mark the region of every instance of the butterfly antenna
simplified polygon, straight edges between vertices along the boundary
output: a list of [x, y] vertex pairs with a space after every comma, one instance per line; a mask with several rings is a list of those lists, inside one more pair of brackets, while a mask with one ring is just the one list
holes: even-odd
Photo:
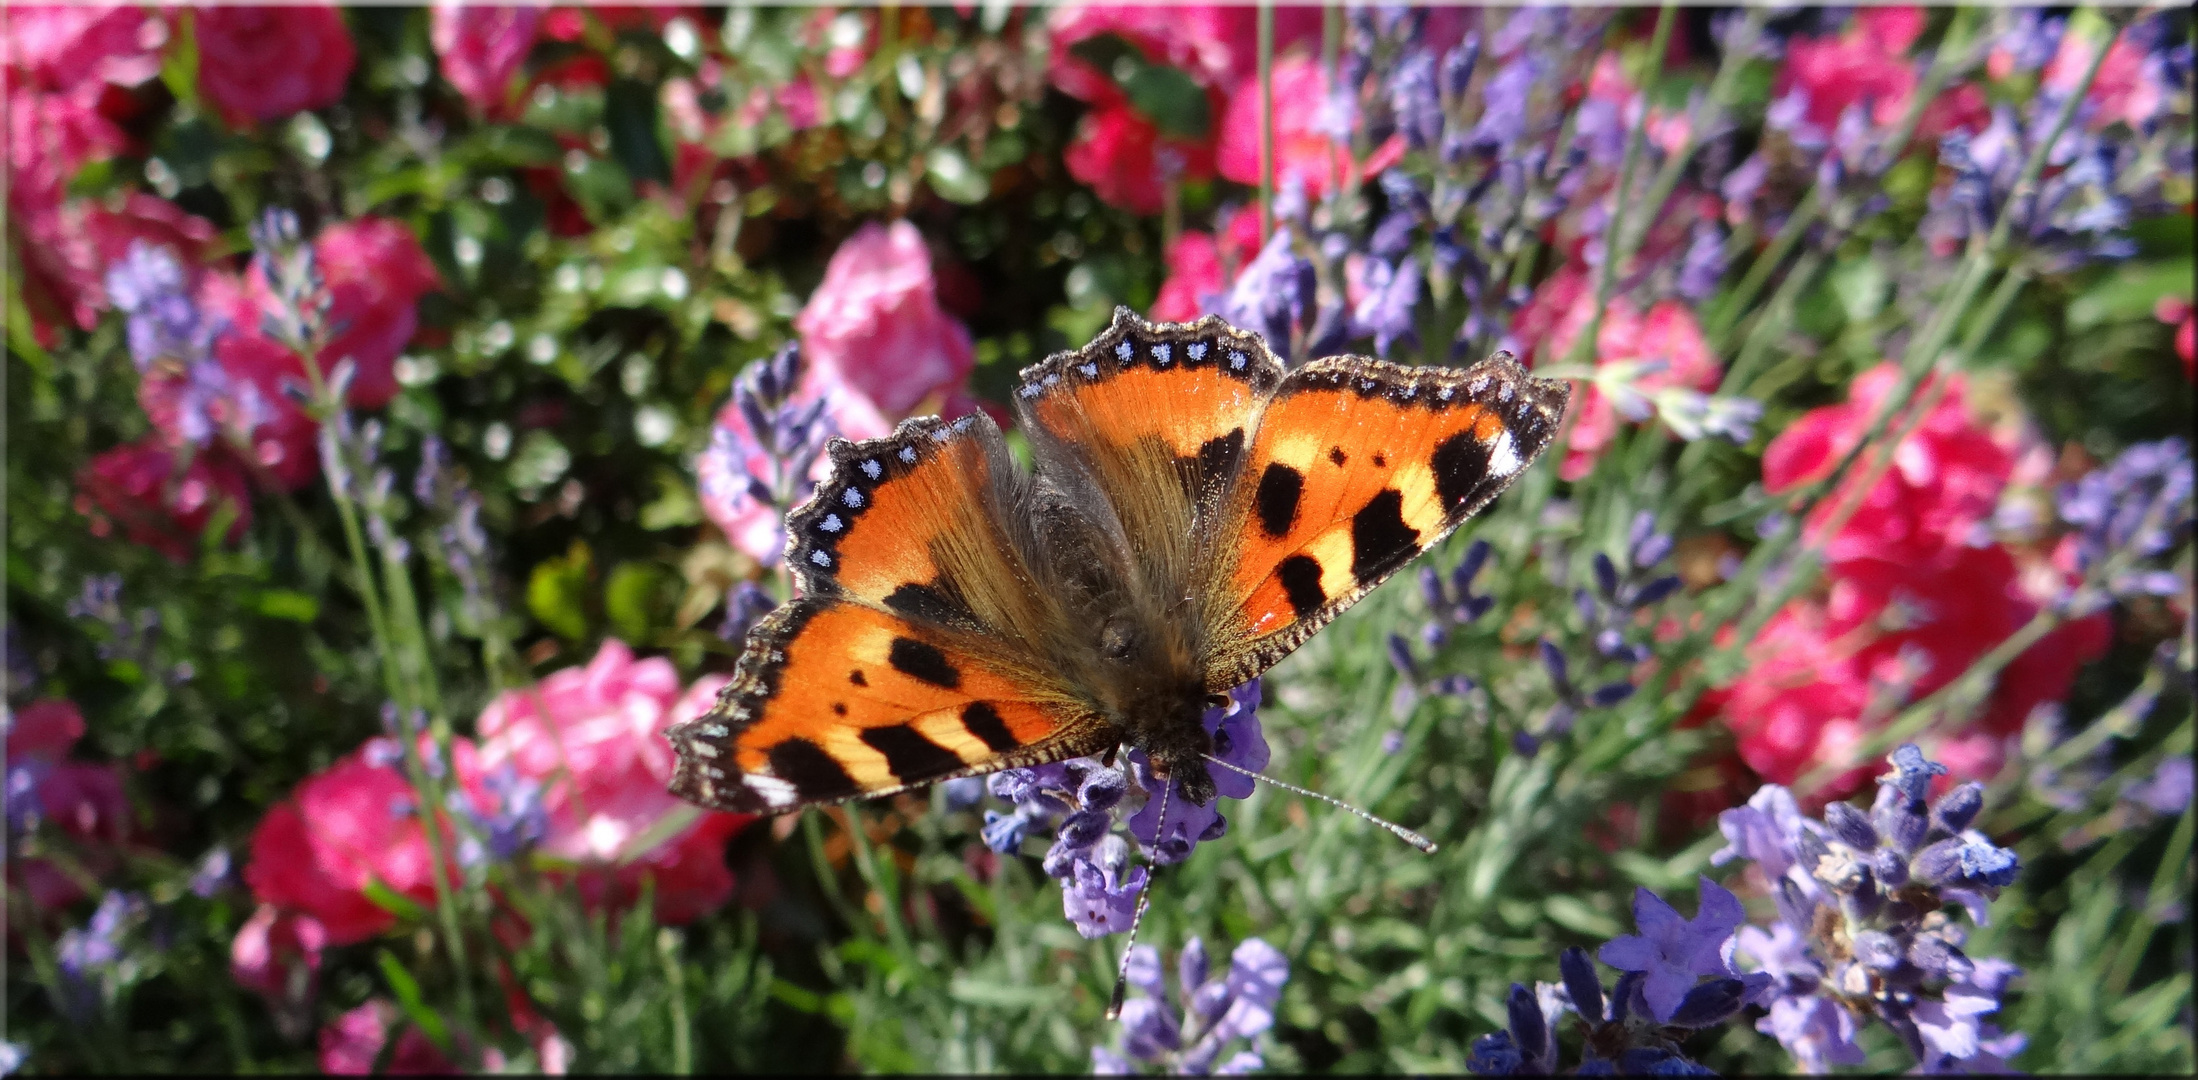
[[1208, 754], [1203, 756], [1208, 762], [1263, 783], [1327, 803], [1386, 829], [1425, 854], [1434, 854], [1438, 846], [1416, 832], [1372, 814], [1365, 810], [1325, 794], [1313, 791], [1245, 769]]
[[[1148, 906], [1156, 875], [1149, 872], [1145, 887], [1141, 891], [1118, 967], [1117, 979], [1112, 990], [1105, 1018], [1110, 1021], [1117, 1020], [1125, 1003], [1127, 971], [1139, 928]], [[1174, 785], [1172, 781], [1164, 781], [1158, 817], [1155, 827], [1155, 848], [1165, 835], [1164, 826], [1171, 792]]]

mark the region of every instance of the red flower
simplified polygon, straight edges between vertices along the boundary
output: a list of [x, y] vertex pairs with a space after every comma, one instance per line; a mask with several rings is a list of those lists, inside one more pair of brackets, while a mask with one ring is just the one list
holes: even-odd
[[77, 477], [77, 510], [91, 518], [93, 534], [104, 536], [118, 522], [130, 542], [149, 546], [180, 563], [196, 548], [217, 507], [227, 502], [236, 513], [224, 538], [231, 543], [240, 538], [252, 517], [246, 478], [236, 466], [213, 454], [196, 454], [179, 468], [175, 455], [156, 437], [104, 452], [85, 465]]
[[[401, 748], [390, 738], [378, 737], [299, 785], [290, 797], [272, 809], [255, 830], [244, 878], [258, 900], [282, 910], [313, 917], [324, 927], [329, 946], [363, 941], [395, 925], [396, 918], [365, 894], [370, 880], [423, 906], [435, 902], [434, 871], [414, 790], [398, 768]], [[479, 796], [480, 785], [474, 745], [460, 738], [452, 744], [454, 772], [462, 788]], [[432, 752], [432, 742], [422, 738], [422, 752]]]
[[2188, 299], [2179, 297], [2164, 297], [2155, 304], [2154, 315], [2160, 322], [2175, 326], [2174, 349], [2182, 361], [2187, 378], [2198, 379], [2198, 315]]
[[961, 385], [975, 365], [974, 350], [967, 330], [939, 307], [928, 248], [914, 225], [898, 220], [889, 226], [867, 223], [847, 239], [832, 257], [823, 280], [796, 319], [807, 361], [861, 393], [888, 417], [908, 416], [927, 399]]
[[729, 900], [734, 882], [723, 861], [723, 842], [753, 818], [746, 815], [705, 813], [683, 831], [645, 851], [630, 850], [634, 841], [674, 816], [694, 813], [667, 790], [675, 760], [664, 729], [707, 710], [727, 679], [708, 675], [682, 693], [675, 669], [663, 658], [636, 659], [624, 642], [607, 640], [587, 667], [557, 671], [532, 688], [507, 692], [492, 702], [478, 720], [483, 770], [509, 765], [521, 776], [541, 781], [550, 827], [540, 843], [542, 852], [583, 866], [577, 882], [592, 906], [623, 906], [638, 896], [643, 882], [653, 877], [658, 920], [682, 924], [716, 909]]
[[[1991, 515], [2014, 464], [2014, 451], [1973, 420], [1963, 399], [1964, 380], [1955, 380], [1930, 413], [1895, 451], [1889, 469], [1826, 548], [1827, 558], [1835, 563], [1860, 558], [1882, 558], [1906, 564], [1928, 561], [1944, 546], [1965, 544], [1973, 528]], [[1888, 362], [1860, 375], [1850, 387], [1848, 403], [1811, 410], [1768, 444], [1763, 462], [1766, 489], [1774, 494], [1823, 478], [1864, 435], [1864, 426], [1899, 379], [1899, 369]], [[1813, 540], [1834, 508], [1848, 497], [1861, 478], [1858, 469], [1851, 472], [1839, 495], [1821, 502], [1808, 523]], [[1928, 383], [1916, 391], [1918, 397], [1929, 390]]]
[[[345, 1013], [323, 1027], [318, 1034], [318, 1062], [325, 1075], [370, 1075], [387, 1041], [389, 1027], [398, 1020], [398, 1010], [390, 1001], [377, 998]], [[416, 1026], [407, 1023], [386, 1066], [385, 1075], [450, 1075], [458, 1069]]]
[[1175, 138], [1163, 138], [1149, 120], [1125, 103], [1103, 105], [1086, 114], [1063, 158], [1072, 177], [1090, 186], [1102, 201], [1133, 213], [1154, 214], [1162, 211], [1166, 185], [1176, 178], [1212, 175], [1212, 152], [1210, 146]]
[[223, 6], [197, 9], [195, 21], [200, 90], [231, 124], [281, 119], [300, 111], [324, 107], [339, 101], [355, 61], [355, 48], [339, 12], [334, 7]]
[[432, 9], [429, 38], [437, 54], [444, 77], [472, 104], [492, 116], [501, 114], [510, 96], [512, 79], [527, 58], [543, 15], [540, 8], [521, 6], [500, 7], [439, 4]]
[[[1863, 8], [1846, 31], [1833, 38], [1796, 37], [1788, 44], [1786, 62], [1773, 86], [1778, 97], [1798, 88], [1807, 95], [1806, 121], [1827, 135], [1836, 128], [1840, 115], [1851, 105], [1864, 104], [1874, 125], [1894, 125], [1907, 109], [1919, 75], [1906, 55], [1924, 28], [1924, 13], [1913, 7]], [[1977, 129], [1989, 120], [1988, 107], [1978, 87], [1962, 83], [1927, 105], [1918, 127], [1918, 139], [1934, 140], [1954, 129]]]

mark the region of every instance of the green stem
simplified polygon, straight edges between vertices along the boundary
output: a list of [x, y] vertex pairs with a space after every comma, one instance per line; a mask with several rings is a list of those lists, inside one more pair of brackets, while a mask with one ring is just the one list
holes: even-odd
[[1259, 86], [1259, 191], [1258, 196], [1260, 236], [1263, 245], [1273, 231], [1273, 202], [1275, 190], [1273, 79], [1274, 30], [1272, 0], [1260, 0], [1257, 12], [1257, 75]]
[[1644, 98], [1642, 110], [1629, 129], [1616, 186], [1613, 191], [1610, 216], [1603, 233], [1603, 260], [1598, 270], [1593, 315], [1564, 358], [1565, 363], [1583, 363], [1594, 357], [1595, 343], [1615, 287], [1618, 268], [1632, 256], [1624, 247], [1627, 194], [1642, 151], [1648, 112], [1645, 88], [1653, 86], [1660, 76], [1676, 11], [1674, 4], [1667, 3], [1661, 9], [1652, 35], [1650, 68], [1642, 82]]
[[673, 1040], [673, 1055], [672, 1074], [677, 1075], [691, 1075], [693, 1071], [692, 1029], [688, 1008], [683, 966], [680, 961], [680, 932], [667, 927], [659, 930], [657, 938], [658, 952], [664, 967], [669, 989]]
[[[1769, 17], [1769, 10], [1754, 6], [1748, 9], [1739, 32], [1737, 47], [1727, 50], [1703, 100], [1689, 112], [1687, 134], [1680, 148], [1668, 156], [1653, 179], [1647, 197], [1642, 203], [1640, 223], [1628, 238], [1628, 250], [1637, 250], [1682, 176], [1686, 165], [1702, 144], [1702, 135], [1728, 103], [1739, 74]], [[1644, 116], [1647, 108], [1647, 97], [1654, 87], [1644, 84]]]
[[847, 817], [847, 829], [853, 848], [857, 867], [868, 885], [880, 895], [882, 916], [890, 943], [910, 976], [917, 974], [916, 962], [900, 908], [900, 898], [897, 882], [879, 862], [863, 827], [858, 806], [852, 802], [844, 806]]

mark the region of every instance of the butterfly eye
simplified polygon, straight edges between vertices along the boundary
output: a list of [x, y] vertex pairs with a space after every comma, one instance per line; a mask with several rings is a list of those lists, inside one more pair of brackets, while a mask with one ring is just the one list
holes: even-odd
[[1100, 647], [1103, 655], [1112, 660], [1127, 660], [1134, 649], [1135, 636], [1131, 628], [1125, 620], [1117, 618], [1109, 620], [1102, 629], [1100, 637]]

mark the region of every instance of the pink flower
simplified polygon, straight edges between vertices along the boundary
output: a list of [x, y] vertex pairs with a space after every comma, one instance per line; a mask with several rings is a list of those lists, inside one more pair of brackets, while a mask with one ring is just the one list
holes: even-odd
[[[337, 333], [319, 357], [327, 367], [348, 356], [357, 367], [348, 400], [357, 407], [371, 409], [385, 405], [397, 392], [393, 363], [417, 329], [417, 302], [441, 285], [439, 274], [409, 227], [389, 218], [365, 217], [329, 226], [312, 242], [332, 298], [329, 318]], [[255, 273], [253, 286], [263, 285]]]
[[[400, 1018], [396, 1006], [386, 999], [375, 998], [325, 1024], [318, 1034], [318, 1061], [324, 1075], [371, 1075], [388, 1039], [388, 1028]], [[458, 1068], [416, 1026], [407, 1023], [386, 1066], [385, 1075], [450, 1075]]]
[[118, 523], [130, 542], [151, 547], [179, 563], [189, 557], [218, 507], [228, 504], [236, 514], [224, 538], [232, 544], [240, 538], [251, 520], [250, 496], [243, 474], [234, 465], [211, 453], [197, 454], [181, 465], [159, 436], [98, 454], [78, 472], [76, 509], [90, 518], [93, 534], [104, 536]]
[[[377, 737], [299, 785], [292, 795], [271, 809], [254, 831], [245, 879], [258, 901], [284, 911], [312, 917], [325, 929], [327, 945], [345, 945], [368, 939], [396, 925], [396, 917], [366, 896], [369, 881], [424, 906], [435, 903], [434, 869], [414, 791], [400, 770], [401, 748], [392, 738]], [[464, 739], [453, 739], [451, 766], [461, 788], [484, 806], [474, 745]], [[422, 736], [422, 753], [434, 753], [432, 741]]]
[[[1676, 299], [1657, 302], [1643, 316], [1628, 298], [1621, 296], [1612, 299], [1596, 337], [1595, 366], [1662, 364], [1662, 368], [1634, 378], [1631, 383], [1645, 393], [1674, 388], [1711, 392], [1720, 385], [1723, 369], [1704, 338], [1692, 309]], [[1588, 272], [1574, 263], [1553, 274], [1514, 318], [1513, 334], [1530, 364], [1560, 363], [1570, 352], [1593, 316], [1593, 288]], [[1567, 454], [1559, 475], [1568, 481], [1583, 478], [1618, 433], [1621, 418], [1615, 403], [1592, 383], [1575, 406]]]
[[158, 18], [148, 19], [143, 9], [136, 6], [38, 5], [11, 6], [4, 45], [8, 64], [24, 75], [28, 84], [9, 87], [12, 94], [33, 87], [43, 90], [68, 91], [87, 84], [108, 83], [132, 87], [158, 74], [161, 62], [159, 51], [167, 37], [167, 24]]
[[644, 880], [654, 878], [658, 920], [683, 924], [724, 905], [734, 882], [723, 861], [723, 842], [752, 818], [731, 814], [699, 814], [692, 825], [644, 852], [632, 850], [632, 843], [673, 816], [692, 812], [668, 791], [675, 757], [663, 733], [668, 726], [706, 711], [727, 679], [708, 675], [682, 693], [676, 670], [664, 658], [635, 659], [629, 647], [615, 639], [606, 641], [589, 665], [555, 672], [530, 689], [507, 692], [490, 703], [477, 722], [484, 770], [509, 764], [521, 776], [541, 781], [550, 824], [539, 850], [585, 867], [578, 877], [583, 895], [595, 905], [621, 905], [638, 896]]
[[509, 98], [512, 80], [527, 58], [543, 15], [542, 8], [525, 6], [478, 6], [438, 3], [432, 10], [429, 35], [444, 76], [471, 104], [491, 115], [500, 115]]
[[261, 904], [232, 941], [231, 974], [236, 983], [261, 995], [280, 1008], [296, 1008], [311, 1000], [327, 937], [326, 929], [312, 916], [282, 911], [271, 905]]
[[[1294, 54], [1276, 59], [1273, 69], [1274, 159], [1277, 190], [1288, 177], [1295, 176], [1303, 183], [1307, 199], [1317, 200], [1326, 190], [1338, 163], [1351, 167], [1348, 148], [1340, 146], [1317, 125], [1328, 94], [1327, 76], [1317, 60]], [[1221, 120], [1216, 157], [1217, 170], [1224, 178], [1248, 185], [1259, 185], [1260, 95], [1255, 74], [1238, 84]]]
[[[2092, 128], [2102, 128], [2118, 121], [2136, 129], [2161, 112], [2168, 100], [2160, 69], [2149, 61], [2143, 49], [2129, 41], [2126, 32], [2115, 37], [2085, 98], [2094, 106], [2088, 121]], [[2080, 32], [2063, 33], [2057, 52], [2044, 70], [2043, 87], [2065, 95], [2074, 89], [2097, 56], [2098, 42]]]
[[197, 9], [195, 22], [200, 92], [233, 124], [281, 119], [297, 112], [329, 106], [340, 99], [355, 62], [355, 49], [341, 14], [333, 7], [218, 6]]
[[[11, 832], [35, 818], [72, 840], [80, 867], [99, 873], [111, 868], [110, 849], [129, 840], [132, 815], [116, 766], [70, 759], [67, 755], [87, 730], [81, 712], [71, 700], [42, 699], [8, 712], [5, 746], [10, 788], [7, 798]], [[54, 911], [84, 896], [77, 877], [42, 859], [21, 859], [12, 843], [9, 849], [8, 877], [27, 892], [37, 910]], [[18, 790], [13, 785], [28, 780], [29, 791]]]
[[1102, 201], [1137, 214], [1155, 214], [1162, 211], [1167, 184], [1178, 179], [1212, 175], [1212, 155], [1210, 147], [1183, 140], [1162, 137], [1152, 123], [1128, 104], [1107, 104], [1087, 113], [1063, 159], [1072, 177], [1089, 186]]
[[1226, 287], [1217, 244], [1211, 233], [1187, 231], [1178, 236], [1167, 252], [1168, 275], [1159, 290], [1149, 316], [1153, 321], [1184, 322], [1196, 319], [1204, 309], [1204, 298], [1221, 293]]
[[[1078, 4], [1054, 8], [1048, 15], [1050, 50], [1047, 74], [1055, 86], [1074, 97], [1099, 105], [1121, 102], [1123, 95], [1113, 77], [1074, 54], [1073, 45], [1104, 35], [1113, 35], [1137, 50], [1149, 62], [1176, 67], [1203, 87], [1229, 89], [1256, 69], [1256, 12], [1247, 5], [1124, 5]], [[1318, 41], [1321, 15], [1316, 8], [1284, 7], [1276, 11], [1276, 49], [1279, 53], [1302, 41]]]
[[926, 400], [957, 387], [974, 367], [974, 351], [968, 331], [939, 307], [929, 252], [917, 228], [904, 220], [889, 226], [867, 223], [844, 242], [828, 264], [824, 279], [796, 320], [807, 359], [816, 369], [863, 394], [886, 417], [907, 416]]
[[[1860, 558], [1894, 558], [1906, 564], [1926, 561], [1941, 548], [1966, 545], [1971, 530], [1991, 515], [2016, 461], [2014, 451], [1971, 417], [1959, 375], [1954, 383], [1909, 437], [1895, 450], [1889, 470], [1864, 497], [1860, 507], [1826, 546], [1827, 557], [1835, 563]], [[1822, 478], [1857, 444], [1869, 419], [1900, 378], [1897, 368], [1888, 362], [1860, 375], [1850, 387], [1848, 403], [1810, 410], [1768, 444], [1763, 461], [1766, 490], [1776, 494]], [[1813, 538], [1838, 502], [1848, 498], [1861, 477], [1856, 469], [1837, 498], [1823, 501], [1808, 524]]]

